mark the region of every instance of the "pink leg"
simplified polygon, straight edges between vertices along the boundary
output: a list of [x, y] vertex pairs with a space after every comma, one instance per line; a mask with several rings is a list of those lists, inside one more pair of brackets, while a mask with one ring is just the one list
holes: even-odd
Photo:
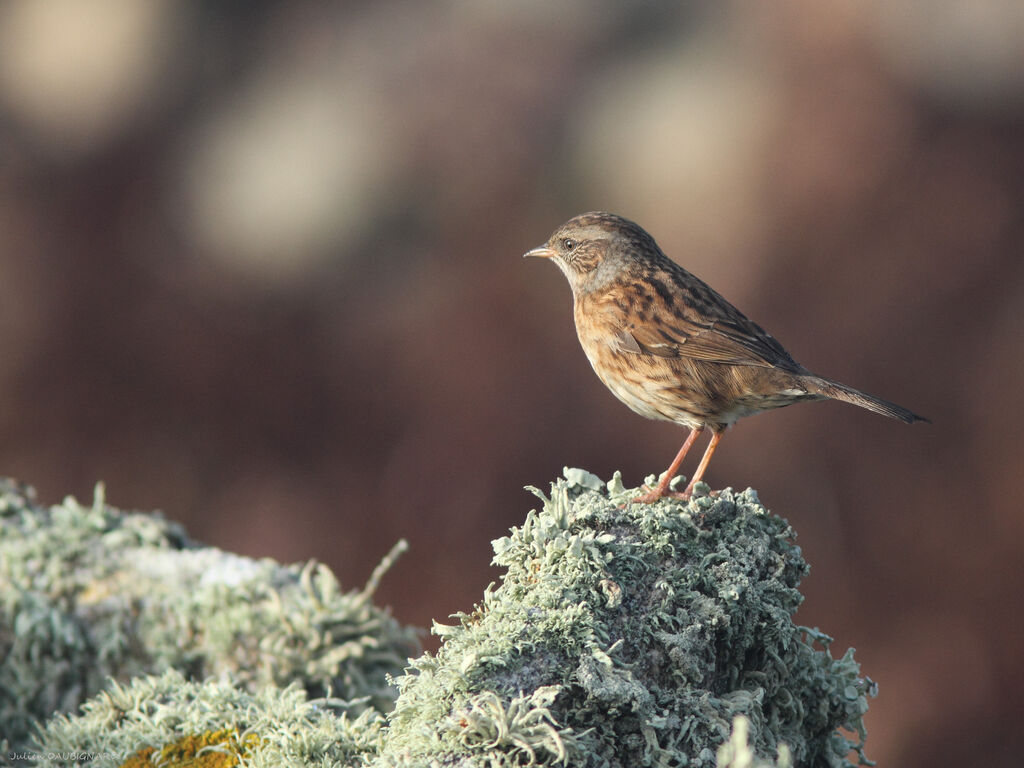
[[701, 481], [719, 441], [721, 439], [723, 432], [715, 431], [703, 456], [698, 467], [689, 483], [682, 494], [682, 498], [689, 498], [696, 483]]
[[670, 482], [675, 476], [682, 462], [698, 436], [703, 432], [703, 428], [693, 428], [668, 469], [654, 490], [650, 490], [633, 501], [640, 503], [651, 503], [667, 495]]

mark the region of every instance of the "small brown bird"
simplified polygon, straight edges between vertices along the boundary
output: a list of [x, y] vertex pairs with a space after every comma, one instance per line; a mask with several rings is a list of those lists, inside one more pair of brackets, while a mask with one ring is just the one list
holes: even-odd
[[[591, 212], [574, 217], [557, 229], [545, 244], [524, 255], [552, 259], [567, 277], [573, 292], [575, 322], [579, 340], [597, 375], [617, 398], [644, 417], [680, 423], [692, 430], [658, 485], [635, 500], [647, 504], [668, 495], [688, 499], [704, 474], [725, 429], [742, 417], [804, 401], [831, 399], [844, 401], [908, 423], [928, 420], [904, 408], [813, 373], [797, 363], [779, 343], [705, 283], [666, 257], [652, 237], [636, 223], [609, 213]], [[689, 484], [682, 493], [669, 492], [669, 486], [691, 446], [706, 428], [713, 436]]]

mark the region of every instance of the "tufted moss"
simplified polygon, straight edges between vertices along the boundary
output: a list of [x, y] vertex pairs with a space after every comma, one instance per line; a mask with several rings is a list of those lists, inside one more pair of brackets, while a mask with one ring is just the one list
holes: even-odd
[[798, 766], [844, 766], [863, 759], [863, 716], [874, 685], [862, 678], [850, 651], [838, 660], [829, 655], [827, 635], [792, 623], [802, 597], [796, 588], [808, 569], [787, 522], [768, 513], [752, 490], [700, 496], [688, 504], [668, 499], [653, 505], [633, 505], [617, 474], [608, 485], [582, 470], [567, 470], [548, 496], [533, 489], [544, 505], [508, 536], [494, 542], [494, 563], [507, 569], [500, 586], [488, 588], [481, 603], [454, 626], [435, 625], [444, 642], [437, 655], [423, 654], [397, 683], [401, 691], [386, 734], [382, 765], [450, 764], [463, 765], [712, 766], [719, 746], [729, 739], [734, 718], [742, 715], [749, 724], [750, 747], [761, 759], [774, 760], [782, 744]]
[[360, 699], [380, 710], [389, 709], [396, 695], [386, 676], [399, 673], [418, 646], [415, 634], [370, 601], [378, 578], [405, 543], [395, 549], [364, 590], [344, 593], [328, 568], [315, 562], [287, 567], [268, 559], [245, 558], [191, 542], [180, 527], [155, 515], [119, 511], [106, 504], [100, 487], [93, 503], [87, 507], [70, 498], [48, 509], [35, 504], [31, 489], [0, 479], [0, 739], [14, 749], [24, 746], [33, 723], [56, 712], [70, 711], [103, 688], [109, 676], [119, 680], [175, 668], [196, 679], [226, 676], [249, 691], [299, 681], [312, 697], [333, 694]]

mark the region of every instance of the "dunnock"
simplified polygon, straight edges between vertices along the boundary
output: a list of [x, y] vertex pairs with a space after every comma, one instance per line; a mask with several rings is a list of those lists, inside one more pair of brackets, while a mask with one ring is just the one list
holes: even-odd
[[[574, 316], [579, 340], [597, 375], [617, 398], [644, 417], [675, 422], [690, 428], [690, 433], [658, 485], [635, 500], [647, 504], [668, 495], [687, 499], [702, 478], [725, 429], [742, 417], [804, 401], [831, 399], [844, 401], [905, 422], [928, 421], [907, 409], [813, 373], [797, 363], [777, 341], [696, 276], [666, 257], [652, 237], [636, 223], [610, 213], [592, 212], [576, 216], [558, 228], [545, 244], [524, 255], [552, 259], [567, 277], [574, 296]], [[713, 436], [689, 484], [682, 493], [669, 491], [669, 484], [695, 440], [707, 428]]]

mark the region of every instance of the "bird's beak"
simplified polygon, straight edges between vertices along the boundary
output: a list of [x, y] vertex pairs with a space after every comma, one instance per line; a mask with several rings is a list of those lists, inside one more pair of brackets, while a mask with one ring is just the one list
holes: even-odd
[[540, 247], [535, 248], [527, 252], [523, 256], [524, 258], [529, 257], [551, 258], [555, 256], [556, 254], [554, 250], [545, 245]]

